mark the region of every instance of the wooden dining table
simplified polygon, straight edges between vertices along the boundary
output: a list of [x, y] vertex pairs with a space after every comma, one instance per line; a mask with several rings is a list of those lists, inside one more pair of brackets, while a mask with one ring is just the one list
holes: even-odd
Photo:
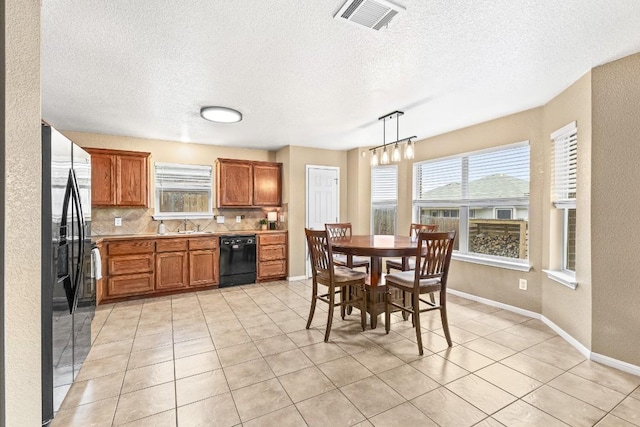
[[[408, 236], [374, 235], [353, 235], [349, 237], [332, 238], [330, 242], [333, 252], [349, 255], [371, 257], [370, 275], [367, 284], [367, 311], [371, 317], [371, 327], [376, 328], [378, 315], [384, 312], [384, 296], [386, 288], [382, 274], [382, 257], [399, 257], [415, 255], [417, 245], [417, 241]], [[395, 297], [403, 297], [399, 295]]]

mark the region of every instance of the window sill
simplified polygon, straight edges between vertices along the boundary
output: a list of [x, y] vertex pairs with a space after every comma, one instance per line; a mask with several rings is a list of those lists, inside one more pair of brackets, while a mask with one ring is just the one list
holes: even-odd
[[452, 259], [460, 261], [496, 267], [513, 270], [525, 272], [531, 271], [532, 267], [528, 262], [521, 262], [502, 259], [483, 257], [475, 255], [455, 253], [452, 255]]
[[182, 220], [187, 219], [191, 220], [200, 219], [212, 219], [214, 218], [213, 214], [202, 214], [204, 213], [196, 214], [177, 213], [179, 214], [160, 213], [162, 214], [158, 214], [151, 216], [155, 220]]
[[563, 285], [568, 287], [573, 290], [577, 289], [578, 283], [576, 280], [575, 275], [567, 272], [554, 270], [543, 270], [547, 275], [551, 279]]

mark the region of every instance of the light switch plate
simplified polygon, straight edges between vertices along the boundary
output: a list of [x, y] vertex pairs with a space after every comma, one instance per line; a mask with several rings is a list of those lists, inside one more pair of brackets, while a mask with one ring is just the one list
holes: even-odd
[[115, 226], [117, 227], [122, 226], [122, 218], [120, 217], [115, 217]]
[[217, 223], [222, 224], [225, 222], [225, 217], [220, 215], [219, 214], [216, 218]]
[[238, 215], [236, 217], [236, 223], [240, 223], [242, 219], [242, 216]]

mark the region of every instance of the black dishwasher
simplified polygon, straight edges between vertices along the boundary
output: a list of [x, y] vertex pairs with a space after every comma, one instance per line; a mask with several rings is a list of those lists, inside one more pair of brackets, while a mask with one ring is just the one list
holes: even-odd
[[256, 235], [234, 235], [230, 236], [220, 236], [220, 287], [224, 287], [243, 284], [254, 283], [256, 279]]

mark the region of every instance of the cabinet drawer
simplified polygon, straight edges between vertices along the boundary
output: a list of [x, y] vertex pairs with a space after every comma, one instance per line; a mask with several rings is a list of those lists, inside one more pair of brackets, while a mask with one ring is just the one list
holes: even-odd
[[189, 239], [189, 250], [208, 249], [214, 249], [218, 247], [218, 237], [213, 238], [207, 238]]
[[285, 245], [272, 245], [268, 246], [260, 247], [259, 252], [259, 260], [263, 261], [282, 260], [286, 258], [286, 249]]
[[262, 234], [258, 236], [259, 238], [259, 244], [262, 245], [267, 245], [286, 244], [286, 234]]
[[186, 251], [188, 247], [187, 239], [178, 238], [176, 239], [161, 239], [157, 241], [156, 246], [156, 252], [173, 252]]
[[109, 243], [108, 248], [108, 255], [127, 255], [134, 254], [153, 253], [155, 245], [155, 240], [147, 240], [139, 239], [141, 240], [136, 240], [117, 242]]
[[110, 297], [132, 296], [154, 292], [154, 277], [153, 273], [144, 273], [142, 274], [136, 274], [113, 277], [109, 277], [107, 283], [107, 292]]
[[153, 254], [140, 254], [142, 255], [118, 256], [110, 256], [108, 259], [108, 275], [118, 275], [153, 272], [154, 257]]
[[259, 272], [259, 277], [269, 277], [286, 276], [286, 260], [278, 260], [275, 261], [260, 262], [258, 266]]

